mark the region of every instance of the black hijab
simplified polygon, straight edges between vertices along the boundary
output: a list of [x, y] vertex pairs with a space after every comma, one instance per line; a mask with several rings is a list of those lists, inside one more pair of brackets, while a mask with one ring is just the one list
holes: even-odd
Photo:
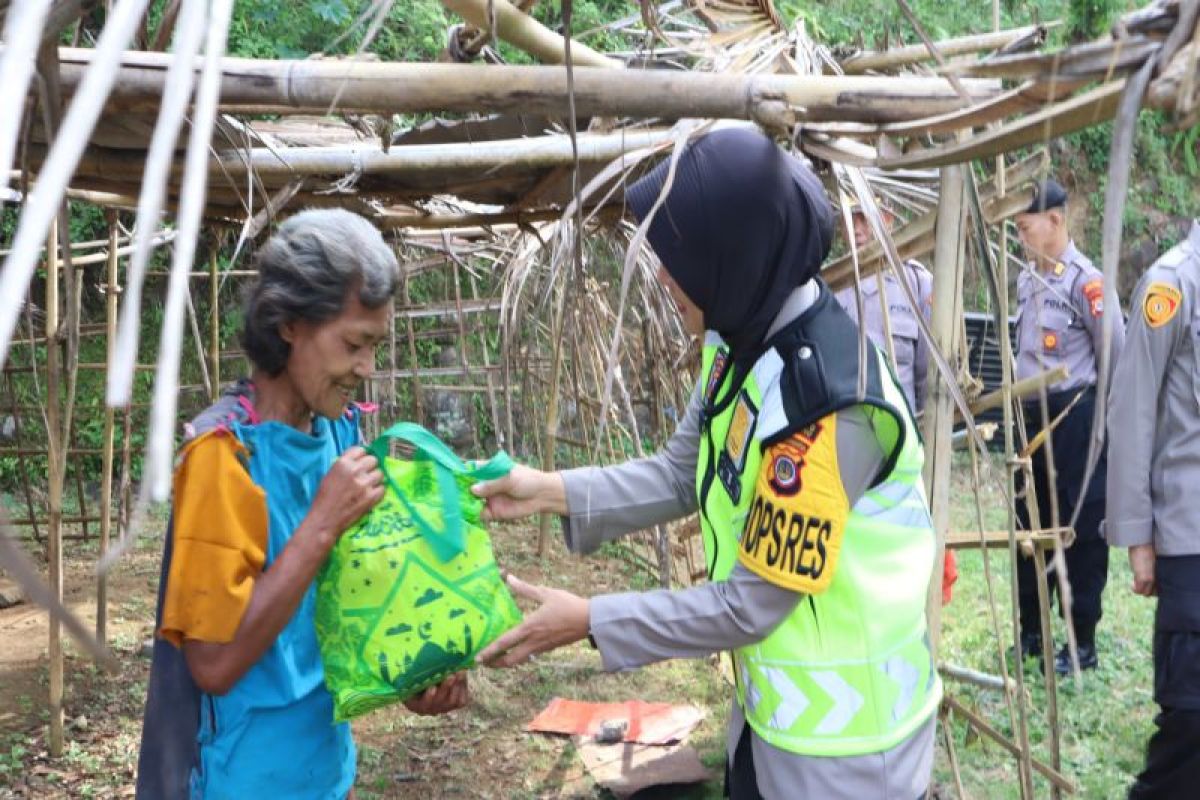
[[[833, 231], [833, 212], [822, 184], [807, 166], [782, 150], [756, 128], [726, 128], [709, 133], [688, 146], [680, 156], [671, 190], [649, 226], [648, 241], [664, 266], [692, 302], [702, 310], [706, 327], [719, 333], [729, 345], [734, 361], [757, 360], [765, 335], [791, 291], [816, 276], [830, 248]], [[667, 158], [626, 190], [626, 200], [639, 222], [643, 221], [661, 192], [670, 166]]]

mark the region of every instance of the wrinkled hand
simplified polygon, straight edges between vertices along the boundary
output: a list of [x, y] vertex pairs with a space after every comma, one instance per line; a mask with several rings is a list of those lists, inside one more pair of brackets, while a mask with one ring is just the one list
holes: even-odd
[[459, 672], [447, 678], [440, 683], [405, 701], [404, 705], [415, 714], [430, 716], [449, 713], [467, 706], [470, 701], [467, 673]]
[[480, 653], [477, 660], [484, 665], [495, 667], [510, 667], [529, 662], [533, 656], [586, 638], [589, 631], [589, 601], [563, 590], [528, 584], [509, 574], [507, 581], [510, 588], [516, 596], [538, 602], [540, 607], [525, 617], [522, 623], [504, 634]]
[[557, 473], [549, 473], [516, 464], [508, 475], [499, 479], [477, 483], [471, 489], [476, 496], [484, 499], [486, 504], [481, 517], [485, 520], [513, 520], [544, 512], [567, 514], [565, 490], [561, 476]]
[[321, 482], [309, 513], [310, 517], [324, 535], [331, 536], [334, 541], [379, 502], [384, 493], [383, 476], [375, 457], [360, 447], [352, 447], [336, 460]]
[[1148, 597], [1153, 596], [1158, 592], [1155, 582], [1155, 567], [1156, 555], [1152, 544], [1134, 546], [1129, 548], [1129, 560], [1133, 573], [1132, 591], [1136, 594]]

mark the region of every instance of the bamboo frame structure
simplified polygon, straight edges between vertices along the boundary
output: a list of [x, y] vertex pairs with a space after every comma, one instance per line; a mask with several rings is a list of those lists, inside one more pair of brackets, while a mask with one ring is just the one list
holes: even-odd
[[[939, 300], [930, 332], [944, 361], [930, 371], [934, 397], [925, 423], [937, 547], [971, 547], [1008, 546], [1010, 559], [1029, 546], [1038, 557], [1049, 542], [1058, 555], [1070, 529], [1022, 533], [1010, 514], [1008, 532], [948, 533], [948, 496], [953, 423], [964, 419], [973, 465], [981, 445], [973, 415], [998, 405], [1005, 409], [1006, 495], [1011, 506], [1014, 475], [1028, 466], [1013, 405], [1057, 377], [1013, 384], [1008, 339], [1003, 335], [1004, 388], [977, 398], [958, 385], [962, 283], [968, 242], [988, 253], [987, 230], [1028, 204], [1020, 185], [1046, 168], [1037, 160], [1005, 165], [1002, 154], [1113, 117], [1154, 58], [1163, 60], [1136, 101], [1194, 116], [1197, 34], [1192, 5], [1164, 1], [1130, 19], [1114, 40], [1043, 54], [1044, 25], [992, 33], [836, 60], [784, 26], [769, 2], [742, 0], [683, 6], [702, 23], [681, 24], [677, 13], [643, 6], [644, 32], [662, 43], [668, 66], [691, 63], [693, 70], [638, 69], [646, 54], [600, 54], [545, 29], [503, 0], [444, 0], [484, 36], [500, 36], [546, 63], [573, 67], [379, 63], [353, 60], [268, 61], [213, 57], [192, 116], [215, 114], [213, 148], [192, 148], [190, 160], [155, 141], [188, 112], [192, 84], [202, 80], [201, 36], [187, 27], [187, 8], [153, 37], [165, 42], [173, 30], [196, 33], [180, 54], [47, 47], [40, 62], [55, 90], [97, 114], [68, 160], [52, 125], [31, 125], [20, 172], [0, 158], [5, 180], [20, 179], [19, 202], [34, 207], [66, 171], [65, 196], [140, 213], [134, 236], [120, 233], [111, 215], [107, 241], [54, 245], [59, 227], [25, 233], [24, 242], [46, 239], [47, 295], [40, 337], [26, 303], [24, 338], [13, 338], [20, 315], [3, 313], [0, 360], [17, 439], [0, 456], [49, 460], [46, 537], [51, 557], [51, 706], [61, 711], [62, 696], [61, 609], [61, 542], [89, 538], [96, 521], [103, 556], [113, 526], [130, 529], [133, 416], [162, 405], [131, 394], [103, 413], [102, 448], [73, 447], [71, 388], [64, 409], [59, 386], [109, 367], [134, 381], [136, 349], [108, 350], [104, 364], [80, 363], [71, 345], [88, 328], [77, 312], [84, 268], [105, 263], [105, 323], [89, 330], [115, 341], [118, 288], [140, 297], [147, 245], [197, 246], [191, 232], [155, 231], [159, 208], [241, 231], [250, 247], [275, 216], [305, 205], [347, 207], [372, 217], [409, 257], [385, 361], [366, 392], [390, 414], [437, 422], [440, 409], [482, 408], [495, 443], [546, 465], [640, 452], [645, 431], [661, 441], [690, 388], [683, 337], [665, 299], [649, 279], [655, 264], [637, 248], [617, 274], [614, 249], [637, 240], [623, 216], [623, 185], [717, 118], [759, 125], [809, 155], [845, 167], [870, 167], [872, 188], [910, 179], [917, 169], [943, 168], [938, 211], [927, 210], [933, 190], [906, 195], [911, 218], [888, 243], [856, 253], [858, 277], [933, 250]], [[201, 332], [201, 295], [184, 294], [195, 353], [181, 347], [163, 365], [167, 383], [182, 359], [208, 379], [191, 390], [211, 401], [241, 355], [221, 341], [222, 298], [253, 270], [221, 267], [222, 245], [214, 243], [205, 269], [185, 258], [173, 267], [175, 281], [208, 281], [207, 338]], [[1053, 793], [1073, 788], [1059, 770], [1057, 720], [1051, 703], [1051, 767], [1032, 757], [1020, 665], [1014, 679], [1001, 675], [1016, 741], [1010, 741], [952, 697], [942, 718], [963, 717], [1018, 758], [1022, 797], [1033, 797], [1035, 772], [1051, 781]], [[696, 528], [686, 523], [640, 537], [622, 555], [663, 582], [696, 579]], [[395, 137], [354, 127], [354, 114], [419, 112], [494, 112], [501, 116], [439, 124]], [[16, 386], [41, 374], [9, 356], [46, 347], [46, 447], [36, 441]], [[102, 456], [100, 512], [89, 510], [78, 470], [73, 473], [78, 509], [63, 508], [71, 456]], [[995, 182], [978, 190], [975, 228], [962, 216], [975, 186], [960, 164], [998, 155]], [[28, 518], [12, 520], [40, 539], [41, 508], [26, 474], [21, 485]], [[1007, 310], [1007, 243], [1001, 223], [995, 306]], [[852, 257], [832, 263], [824, 275], [834, 288], [850, 284], [856, 271]], [[108, 58], [112, 91], [93, 98], [85, 88]], [[429, 366], [428, 349], [446, 341], [458, 343], [453, 362]], [[97, 583], [97, 640], [106, 639], [106, 587]], [[39, 257], [19, 242], [4, 265]], [[936, 641], [940, 609], [931, 583], [930, 629]], [[932, 60], [940, 63], [934, 77], [902, 70]], [[51, 727], [51, 751], [62, 748], [61, 713]], [[19, 149], [0, 125], [0, 156]], [[18, 47], [0, 48], [0, 67], [14, 64]], [[239, 114], [280, 114], [270, 123], [240, 119]], [[119, 470], [115, 442], [118, 412], [123, 430]], [[614, 328], [627, 333], [617, 349], [610, 344]], [[979, 59], [951, 57], [995, 51]]]

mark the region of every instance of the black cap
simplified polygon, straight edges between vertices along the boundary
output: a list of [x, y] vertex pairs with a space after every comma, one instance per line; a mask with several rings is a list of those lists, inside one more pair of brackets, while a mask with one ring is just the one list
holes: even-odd
[[1066, 189], [1054, 179], [1047, 179], [1033, 184], [1033, 191], [1032, 200], [1028, 208], [1022, 213], [1041, 213], [1052, 209], [1065, 207], [1068, 197]]

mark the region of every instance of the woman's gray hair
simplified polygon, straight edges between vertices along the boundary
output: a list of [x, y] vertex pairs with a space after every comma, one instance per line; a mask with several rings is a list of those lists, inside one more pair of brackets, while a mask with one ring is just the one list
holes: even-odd
[[280, 335], [281, 325], [297, 322], [321, 323], [340, 315], [352, 290], [357, 288], [359, 301], [367, 308], [378, 308], [393, 298], [399, 278], [399, 266], [395, 255], [371, 221], [341, 208], [302, 211], [284, 222], [256, 256], [258, 277], [246, 292], [242, 340], [245, 352], [253, 365], [273, 377], [284, 371], [291, 347]]

